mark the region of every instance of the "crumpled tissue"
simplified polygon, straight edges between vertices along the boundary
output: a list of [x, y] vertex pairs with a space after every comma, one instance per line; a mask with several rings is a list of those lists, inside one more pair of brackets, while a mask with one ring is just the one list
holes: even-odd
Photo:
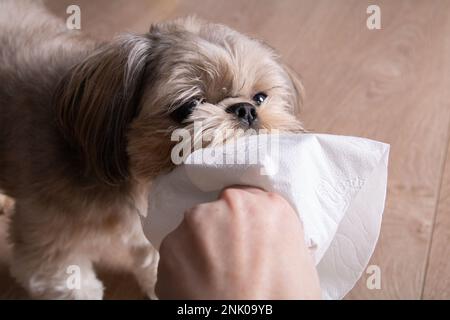
[[389, 145], [368, 139], [353, 137], [306, 133], [302, 134], [259, 135], [243, 137], [219, 147], [199, 149], [190, 154], [184, 163], [168, 174], [154, 180], [150, 194], [148, 216], [142, 220], [144, 232], [155, 247], [159, 248], [162, 239], [179, 225], [186, 210], [199, 203], [215, 200], [222, 189], [232, 185], [244, 185], [253, 186], [281, 194], [294, 208], [303, 224], [306, 242], [310, 247], [318, 272], [324, 299], [341, 299], [349, 292], [363, 272], [373, 252], [379, 235], [386, 194]]

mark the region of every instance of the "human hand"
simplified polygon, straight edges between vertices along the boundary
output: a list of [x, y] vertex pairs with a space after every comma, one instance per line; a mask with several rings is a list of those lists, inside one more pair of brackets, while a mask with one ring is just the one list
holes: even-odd
[[156, 293], [160, 299], [321, 299], [318, 276], [313, 261], [305, 244], [302, 226], [296, 214], [287, 201], [279, 195], [248, 187], [232, 187], [223, 190], [217, 201], [200, 204], [185, 213], [185, 218], [178, 228], [166, 237], [161, 245]]

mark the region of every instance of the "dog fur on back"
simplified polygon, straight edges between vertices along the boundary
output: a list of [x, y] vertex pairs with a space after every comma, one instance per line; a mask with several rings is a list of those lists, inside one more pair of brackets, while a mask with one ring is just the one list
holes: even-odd
[[[146, 207], [145, 199], [132, 199], [136, 193], [130, 185], [124, 184], [114, 186], [96, 183], [85, 177], [77, 152], [69, 146], [60, 133], [52, 107], [53, 94], [63, 74], [67, 73], [71, 67], [86, 58], [99, 44], [78, 33], [68, 31], [63, 23], [48, 13], [38, 1], [0, 1], [0, 134], [0, 188], [17, 201], [11, 224], [10, 237], [14, 247], [11, 272], [34, 298], [57, 298], [100, 299], [103, 295], [103, 285], [97, 280], [91, 264], [102, 258], [120, 258], [134, 273], [143, 289], [152, 297], [158, 257], [140, 230], [139, 213], [145, 213]], [[66, 284], [71, 265], [81, 270], [81, 290], [69, 290]], [[107, 252], [106, 247], [114, 249], [116, 257], [103, 257], [99, 252]]]

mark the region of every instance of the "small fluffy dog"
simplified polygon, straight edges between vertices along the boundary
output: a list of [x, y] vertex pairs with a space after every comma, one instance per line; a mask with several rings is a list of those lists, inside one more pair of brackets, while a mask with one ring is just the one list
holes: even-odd
[[[11, 218], [10, 236], [13, 246], [12, 274], [34, 298], [61, 298], [100, 299], [103, 295], [103, 285], [96, 277], [92, 264], [103, 257], [103, 251], [126, 262], [145, 292], [152, 296], [156, 277], [158, 254], [143, 235], [139, 218], [147, 212], [147, 197], [153, 177], [171, 169], [172, 130], [183, 127], [192, 130], [194, 121], [202, 121], [203, 133], [212, 135], [230, 128], [277, 129], [281, 131], [298, 132], [303, 130], [297, 116], [301, 102], [302, 86], [272, 49], [260, 41], [247, 37], [225, 26], [189, 18], [153, 25], [148, 33], [143, 35], [125, 35], [108, 43], [100, 43], [76, 31], [68, 30], [63, 22], [49, 14], [43, 6], [35, 1], [1, 0], [0, 9], [0, 189], [15, 200], [15, 211]], [[69, 277], [78, 272], [81, 276], [79, 285]]]

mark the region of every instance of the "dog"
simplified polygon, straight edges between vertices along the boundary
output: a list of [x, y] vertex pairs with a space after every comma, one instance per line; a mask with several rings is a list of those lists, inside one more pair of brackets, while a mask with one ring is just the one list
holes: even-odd
[[[158, 254], [143, 234], [139, 217], [146, 215], [148, 194], [155, 177], [172, 169], [171, 152], [175, 142], [171, 140], [171, 133], [178, 128], [193, 130], [194, 122], [202, 122], [203, 133], [215, 137], [224, 130], [237, 128], [276, 129], [282, 132], [301, 132], [303, 128], [298, 116], [302, 104], [303, 88], [296, 74], [283, 63], [273, 49], [261, 41], [249, 37], [222, 25], [207, 22], [195, 17], [182, 18], [152, 25], [148, 33], [142, 35], [126, 34], [107, 42], [97, 40], [78, 31], [68, 30], [63, 22], [49, 13], [38, 1], [4, 0], [0, 2], [0, 146], [0, 189], [15, 201], [9, 234], [13, 247], [11, 273], [34, 299], [102, 299], [104, 288], [96, 276], [93, 264], [108, 258], [121, 257], [120, 262], [132, 272], [145, 293], [154, 298]], [[212, 138], [209, 146], [225, 142]], [[80, 281], [69, 281], [76, 272]]]

